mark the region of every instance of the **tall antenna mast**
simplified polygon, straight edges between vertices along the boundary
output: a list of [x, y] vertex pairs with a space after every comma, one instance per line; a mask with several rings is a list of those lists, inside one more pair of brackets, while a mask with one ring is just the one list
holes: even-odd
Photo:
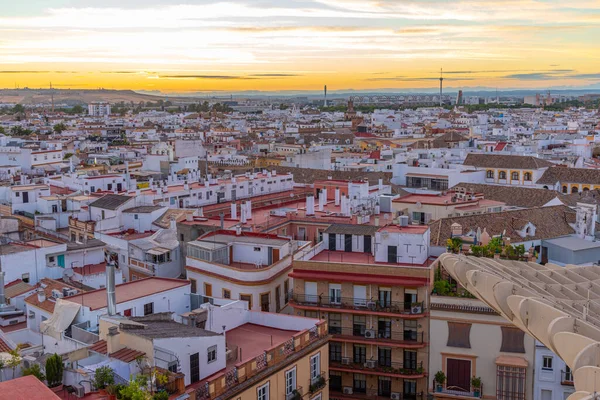
[[440, 79], [439, 77], [440, 83], [440, 93], [439, 106], [442, 107], [442, 103], [443, 85], [443, 71], [441, 67], [440, 70]]
[[51, 99], [51, 110], [53, 114], [55, 110], [54, 103], [54, 93], [51, 81], [50, 83], [50, 87]]

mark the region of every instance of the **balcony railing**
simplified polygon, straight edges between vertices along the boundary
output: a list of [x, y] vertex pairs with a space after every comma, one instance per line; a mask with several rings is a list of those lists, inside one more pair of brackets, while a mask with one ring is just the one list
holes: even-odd
[[341, 309], [358, 310], [389, 313], [411, 315], [419, 315], [425, 313], [425, 306], [424, 302], [407, 302], [387, 301], [363, 299], [350, 297], [333, 297], [313, 295], [309, 295], [290, 293], [290, 297], [295, 303], [299, 305], [331, 308], [336, 309]]
[[562, 385], [566, 385], [573, 386], [574, 384], [573, 379], [573, 375], [572, 371], [567, 371], [561, 370], [561, 383]]
[[330, 400], [354, 399], [361, 400], [421, 400], [423, 397], [423, 393], [405, 393], [390, 391], [381, 391], [377, 389], [362, 389], [350, 387], [336, 387], [330, 386]]
[[348, 336], [364, 339], [369, 339], [374, 341], [379, 340], [388, 340], [416, 343], [423, 343], [424, 333], [411, 330], [399, 331], [384, 329], [385, 330], [367, 329], [363, 326], [356, 326], [352, 328], [330, 326], [329, 327], [329, 333], [333, 335]]
[[402, 363], [383, 360], [358, 359], [346, 357], [342, 357], [340, 361], [335, 361], [330, 358], [330, 368], [339, 368], [350, 369], [367, 373], [378, 374], [383, 373], [402, 376], [416, 376], [424, 374], [423, 364], [422, 362], [416, 363], [407, 367]]
[[434, 380], [433, 385], [436, 393], [440, 393], [452, 395], [457, 396], [477, 398], [482, 398], [483, 389], [482, 388], [483, 384], [478, 388], [471, 385], [467, 387], [463, 388], [458, 386], [448, 385], [447, 384], [441, 385], [437, 384]]
[[[196, 400], [205, 400], [219, 398], [228, 398], [227, 393], [232, 390], [238, 385], [250, 380], [258, 380], [264, 378], [261, 374], [270, 367], [280, 364], [312, 345], [328, 338], [327, 325], [325, 321], [320, 321], [313, 328], [299, 332], [291, 338], [279, 345], [269, 349], [253, 358], [237, 364], [234, 368], [228, 370], [214, 375], [196, 389]], [[311, 385], [320, 384], [320, 380], [311, 383]]]
[[309, 387], [309, 391], [310, 393], [314, 393], [322, 389], [326, 385], [327, 381], [327, 377], [325, 371], [317, 376], [311, 379], [311, 383]]

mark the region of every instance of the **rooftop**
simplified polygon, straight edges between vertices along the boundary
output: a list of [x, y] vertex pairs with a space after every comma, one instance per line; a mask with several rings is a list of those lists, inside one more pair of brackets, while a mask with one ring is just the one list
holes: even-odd
[[91, 208], [92, 207], [100, 208], [110, 210], [115, 210], [124, 204], [133, 198], [128, 196], [123, 195], [111, 194], [107, 194], [99, 199], [89, 204]]
[[121, 331], [152, 339], [175, 338], [186, 337], [198, 337], [219, 336], [219, 334], [190, 325], [186, 325], [173, 321], [171, 318], [172, 313], [159, 313], [141, 317], [132, 317], [125, 321], [121, 322], [120, 327]]
[[2, 393], [2, 397], [6, 399], [17, 400], [59, 400], [60, 398], [55, 394], [43, 383], [34, 376], [33, 375], [29, 375], [6, 381], [0, 383], [0, 392]]
[[[140, 279], [117, 285], [115, 291], [117, 304], [123, 303], [150, 295], [190, 285], [190, 281], [184, 280], [167, 278], [151, 277], [150, 278]], [[104, 288], [69, 297], [67, 300], [76, 303], [82, 304], [92, 310], [95, 310], [107, 307], [107, 302], [106, 289]]]

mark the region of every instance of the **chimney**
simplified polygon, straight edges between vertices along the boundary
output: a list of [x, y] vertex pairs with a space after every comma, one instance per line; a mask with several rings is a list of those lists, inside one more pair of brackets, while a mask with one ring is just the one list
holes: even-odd
[[45, 292], [43, 288], [39, 288], [37, 292], [38, 301], [39, 303], [43, 303], [46, 299], [46, 297]]
[[338, 187], [336, 187], [335, 192], [335, 206], [339, 206], [340, 204], [340, 188]]
[[246, 214], [247, 210], [247, 206], [246, 206], [245, 202], [242, 202], [240, 209], [240, 222], [245, 223], [247, 222]]
[[276, 170], [272, 170], [272, 175], [274, 178], [277, 174]]
[[237, 219], [237, 206], [236, 202], [232, 202], [231, 205], [231, 219]]
[[374, 219], [374, 224], [377, 228], [380, 224], [380, 220], [378, 216], [377, 215]]
[[324, 211], [325, 200], [324, 191], [321, 191], [319, 194], [319, 199], [318, 209], [320, 212]]
[[314, 195], [308, 195], [306, 198], [306, 215], [315, 215], [314, 202]]
[[378, 201], [375, 205], [375, 207], [374, 211], [376, 215], [379, 215], [380, 213], [380, 205]]
[[237, 225], [236, 228], [236, 235], [239, 236], [241, 235], [242, 231], [242, 227], [239, 225]]
[[186, 215], [186, 221], [191, 222], [193, 221], [193, 214], [189, 213], [187, 214]]
[[106, 282], [107, 304], [107, 311], [109, 316], [113, 316], [116, 315], [116, 304], [115, 281], [115, 266], [112, 260], [106, 263]]
[[176, 224], [177, 222], [175, 218], [171, 218], [170, 221], [170, 230], [176, 231], [177, 229]]
[[246, 211], [246, 219], [252, 219], [252, 202], [249, 200], [247, 200], [246, 203], [247, 210]]
[[118, 351], [124, 347], [121, 344], [119, 335], [120, 333], [117, 326], [109, 326], [108, 329], [107, 336], [106, 334], [107, 350], [108, 354], [110, 354]]

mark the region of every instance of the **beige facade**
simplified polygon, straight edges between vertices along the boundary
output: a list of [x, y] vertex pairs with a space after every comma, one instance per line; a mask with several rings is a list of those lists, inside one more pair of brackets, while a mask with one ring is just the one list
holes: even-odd
[[421, 399], [427, 392], [428, 354], [429, 331], [428, 326], [428, 286], [431, 270], [427, 267], [411, 267], [398, 265], [331, 262], [304, 260], [294, 260], [292, 276], [294, 280], [293, 293], [289, 299], [295, 315], [327, 320], [331, 337], [329, 348], [329, 382], [330, 398], [338, 400], [355, 399]]
[[[523, 399], [532, 399], [535, 343], [532, 337], [519, 331], [484, 303], [476, 299], [440, 296], [432, 296], [430, 323], [431, 336], [430, 347], [430, 389], [436, 398], [454, 398], [473, 399], [478, 398], [497, 399], [498, 389], [497, 383], [500, 371], [509, 363], [515, 364], [509, 366], [522, 372], [518, 377], [524, 388]], [[433, 378], [438, 371], [444, 372], [447, 380], [440, 390], [433, 386]], [[482, 385], [478, 391], [471, 383], [471, 377], [480, 377]]]

